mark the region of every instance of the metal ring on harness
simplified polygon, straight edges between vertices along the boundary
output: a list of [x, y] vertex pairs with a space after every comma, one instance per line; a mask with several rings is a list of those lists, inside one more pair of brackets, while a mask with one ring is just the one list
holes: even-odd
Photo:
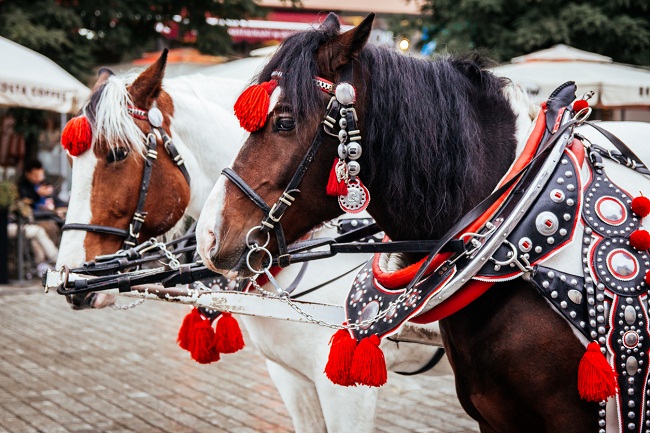
[[[246, 259], [246, 263], [249, 270], [255, 274], [259, 275], [265, 273], [271, 266], [273, 258], [269, 250], [264, 247], [254, 246], [256, 247], [251, 248], [247, 254]], [[269, 257], [269, 262], [265, 267], [262, 263], [262, 268], [259, 270], [255, 270], [250, 263], [250, 258], [253, 252], [262, 251]]]
[[581, 110], [574, 114], [573, 118], [576, 122], [577, 127], [578, 126], [584, 123], [590, 116], [592, 112], [592, 108], [590, 107], [586, 107], [581, 109]]
[[[254, 248], [266, 248], [270, 242], [270, 234], [268, 231], [264, 231], [263, 227], [260, 225], [261, 226], [256, 226], [250, 229], [247, 234], [246, 237], [246, 244], [249, 248], [253, 249]], [[265, 242], [264, 244], [260, 246], [255, 242], [251, 242], [250, 240], [250, 236], [255, 230], [259, 230], [260, 232], [265, 233], [267, 237]]]

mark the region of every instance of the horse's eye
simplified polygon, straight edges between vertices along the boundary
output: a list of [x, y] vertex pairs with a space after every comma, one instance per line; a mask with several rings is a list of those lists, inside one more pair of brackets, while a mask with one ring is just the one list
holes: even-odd
[[118, 147], [118, 148], [111, 149], [108, 153], [106, 159], [108, 163], [111, 163], [125, 159], [128, 155], [128, 151], [126, 148], [122, 147]]
[[295, 127], [295, 122], [293, 118], [291, 117], [278, 117], [275, 122], [275, 128], [273, 128], [277, 131], [290, 131], [294, 129]]

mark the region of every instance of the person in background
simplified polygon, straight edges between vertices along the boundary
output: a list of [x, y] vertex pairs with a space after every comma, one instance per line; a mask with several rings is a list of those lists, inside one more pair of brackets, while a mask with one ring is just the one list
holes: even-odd
[[43, 228], [54, 243], [58, 245], [60, 238], [60, 228], [62, 224], [65, 213], [65, 204], [56, 198], [54, 194], [54, 187], [46, 182], [45, 177], [45, 171], [42, 164], [39, 160], [33, 160], [25, 162], [23, 173], [18, 182], [18, 187], [19, 197], [33, 208], [33, 214], [37, 224]]

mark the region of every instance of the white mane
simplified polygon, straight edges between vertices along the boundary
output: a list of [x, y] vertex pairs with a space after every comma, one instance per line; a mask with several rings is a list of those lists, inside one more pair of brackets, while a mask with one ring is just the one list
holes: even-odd
[[[93, 131], [93, 147], [102, 137], [111, 148], [124, 147], [131, 151], [144, 155], [146, 135], [135, 123], [132, 117], [128, 112], [128, 107], [134, 104], [126, 88], [136, 77], [134, 76], [124, 78], [113, 75], [108, 78], [103, 87], [95, 108]], [[83, 114], [87, 115], [88, 105], [83, 108]]]

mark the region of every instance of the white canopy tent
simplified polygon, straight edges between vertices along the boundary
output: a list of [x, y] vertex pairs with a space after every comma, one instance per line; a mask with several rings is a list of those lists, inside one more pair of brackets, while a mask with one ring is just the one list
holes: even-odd
[[650, 107], [650, 71], [613, 62], [610, 57], [584, 51], [560, 44], [550, 48], [511, 59], [512, 63], [494, 68], [494, 72], [499, 75], [508, 77], [526, 87], [535, 102], [540, 102], [546, 99], [556, 87], [569, 80], [575, 81], [579, 92], [585, 93], [591, 90], [595, 91], [593, 106], [600, 108], [633, 108]]
[[0, 105], [15, 106], [53, 111], [61, 113], [69, 113], [78, 110], [90, 94], [90, 89], [84, 85], [58, 65], [48, 58], [10, 40], [0, 37], [0, 58], [4, 59], [0, 74]]

